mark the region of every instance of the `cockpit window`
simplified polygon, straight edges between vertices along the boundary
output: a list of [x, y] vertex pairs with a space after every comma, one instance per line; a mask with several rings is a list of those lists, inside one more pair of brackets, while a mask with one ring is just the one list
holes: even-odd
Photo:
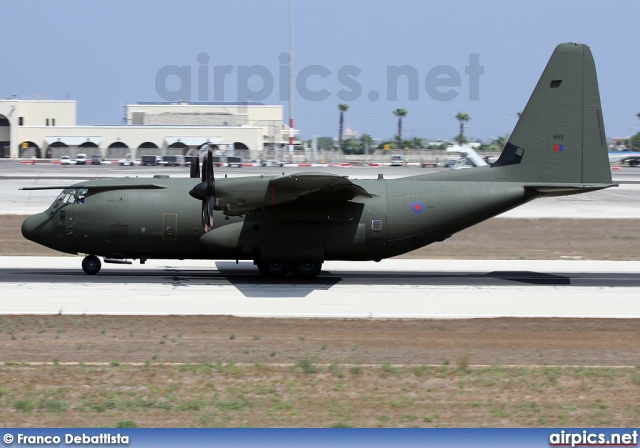
[[78, 188], [76, 189], [68, 189], [61, 192], [54, 202], [52, 207], [54, 210], [62, 206], [69, 204], [83, 204], [88, 190], [83, 188]]

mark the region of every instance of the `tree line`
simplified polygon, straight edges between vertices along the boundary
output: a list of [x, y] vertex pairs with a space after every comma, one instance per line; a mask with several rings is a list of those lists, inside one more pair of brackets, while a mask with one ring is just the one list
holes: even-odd
[[[397, 119], [397, 132], [393, 138], [379, 144], [374, 148], [373, 145], [374, 141], [371, 135], [365, 133], [357, 139], [352, 138], [345, 140], [343, 138], [344, 122], [344, 114], [349, 110], [349, 105], [342, 103], [338, 105], [339, 114], [338, 143], [336, 148], [332, 137], [322, 137], [318, 138], [318, 147], [322, 149], [334, 149], [339, 150], [346, 154], [364, 154], [369, 148], [369, 153], [374, 149], [446, 149], [451, 143], [447, 141], [437, 145], [426, 145], [423, 139], [419, 137], [414, 137], [411, 139], [402, 139], [402, 129], [403, 119], [409, 112], [405, 109], [401, 108], [395, 109], [392, 113]], [[465, 123], [472, 119], [466, 112], [459, 112], [455, 117], [460, 123], [460, 133], [452, 139], [461, 145], [468, 142], [464, 134]]]

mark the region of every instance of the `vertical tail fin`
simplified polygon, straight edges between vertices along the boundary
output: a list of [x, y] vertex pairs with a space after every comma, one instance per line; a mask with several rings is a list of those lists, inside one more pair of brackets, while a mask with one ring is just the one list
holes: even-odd
[[605, 133], [594, 61], [589, 47], [583, 44], [565, 43], [557, 46], [542, 75], [500, 157], [491, 167], [504, 167], [508, 172], [508, 177], [510, 181], [541, 183], [556, 183], [611, 184], [611, 175], [607, 152]]

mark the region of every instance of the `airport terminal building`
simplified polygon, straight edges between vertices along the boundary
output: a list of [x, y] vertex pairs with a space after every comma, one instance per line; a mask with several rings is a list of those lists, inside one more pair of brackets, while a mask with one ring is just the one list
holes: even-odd
[[0, 101], [0, 157], [23, 158], [31, 157], [44, 158], [58, 158], [63, 155], [74, 156], [78, 153], [99, 154], [104, 158], [115, 159], [131, 154], [135, 158], [149, 154], [164, 155], [180, 154], [187, 155], [207, 143], [222, 151], [247, 151], [278, 150], [288, 144], [289, 130], [283, 120], [283, 106], [254, 103], [192, 103], [144, 102], [129, 104], [124, 107], [124, 125], [76, 125], [76, 100], [29, 100], [7, 99]]

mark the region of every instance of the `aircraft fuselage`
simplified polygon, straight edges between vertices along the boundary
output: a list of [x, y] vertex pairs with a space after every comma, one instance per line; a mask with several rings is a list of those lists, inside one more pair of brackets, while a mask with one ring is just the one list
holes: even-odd
[[252, 212], [242, 216], [227, 216], [221, 210], [214, 213], [213, 229], [205, 233], [202, 227], [200, 202], [189, 197], [188, 192], [194, 185], [194, 179], [152, 179], [164, 188], [143, 190], [129, 189], [100, 191], [86, 196], [73, 198], [74, 190], [66, 190], [71, 200], [59, 199], [45, 212], [27, 219], [22, 229], [26, 237], [51, 248], [68, 253], [84, 253], [118, 259], [220, 259], [253, 260], [257, 262], [322, 262], [326, 260], [376, 260], [401, 254], [447, 238], [454, 233], [519, 205], [533, 198], [521, 185], [510, 183], [454, 182], [397, 179], [352, 181], [371, 193], [371, 197], [356, 197], [347, 201], [336, 201], [333, 196], [308, 200], [303, 197], [293, 202]]

